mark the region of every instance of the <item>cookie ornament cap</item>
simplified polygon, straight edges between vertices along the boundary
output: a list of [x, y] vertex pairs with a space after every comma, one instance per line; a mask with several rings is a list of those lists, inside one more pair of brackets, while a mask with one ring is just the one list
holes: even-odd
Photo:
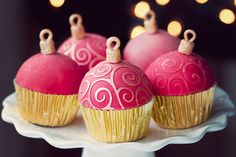
[[134, 141], [144, 137], [147, 132], [152, 110], [153, 100], [153, 96], [149, 80], [142, 70], [135, 66], [125, 61], [121, 60], [120, 51], [120, 41], [117, 37], [112, 37], [107, 40], [106, 60], [99, 63], [86, 74], [81, 83], [79, 93], [79, 100], [81, 104], [81, 108], [87, 129], [93, 138], [100, 141], [111, 142], [119, 142]]
[[[214, 74], [207, 61], [195, 53], [192, 52], [194, 45], [194, 41], [196, 37], [196, 33], [192, 30], [186, 30], [184, 34], [184, 38], [181, 42], [179, 46], [178, 50], [173, 51], [163, 55], [158, 58], [151, 63], [145, 72], [151, 81], [156, 99], [157, 100], [154, 106], [154, 113], [153, 115], [154, 119], [160, 127], [175, 129], [192, 127], [200, 124], [207, 120], [210, 114], [215, 90], [216, 82]], [[189, 39], [189, 34], [191, 36]]]
[[15, 87], [17, 95], [18, 105], [19, 111], [22, 117], [26, 120], [32, 123], [45, 126], [61, 126], [69, 124], [74, 118], [78, 110], [77, 98], [77, 94], [79, 87], [81, 81], [84, 75], [84, 73], [80, 67], [72, 60], [66, 56], [63, 55], [56, 52], [55, 49], [52, 32], [48, 29], [45, 29], [40, 32], [40, 43], [41, 53], [38, 53], [26, 60], [21, 66], [16, 75], [14, 82]]
[[145, 32], [138, 36], [133, 39], [130, 40], [125, 47], [123, 56], [125, 61], [126, 60], [142, 69], [142, 70], [146, 70], [146, 69], [150, 63], [161, 55], [169, 52], [173, 50], [177, 49], [180, 41], [177, 37], [172, 36], [165, 31], [158, 28], [154, 11], [150, 10], [151, 11], [148, 11], [144, 17], [144, 25], [146, 32]]
[[101, 61], [105, 60], [106, 52], [106, 38], [100, 35], [92, 33], [86, 33], [82, 23], [82, 19], [81, 15], [77, 14], [72, 14], [69, 19], [69, 22], [71, 26], [70, 31], [71, 29], [71, 36], [62, 43], [58, 50], [59, 53], [66, 55], [73, 59], [77, 64], [87, 72], [90, 68], [94, 66]]

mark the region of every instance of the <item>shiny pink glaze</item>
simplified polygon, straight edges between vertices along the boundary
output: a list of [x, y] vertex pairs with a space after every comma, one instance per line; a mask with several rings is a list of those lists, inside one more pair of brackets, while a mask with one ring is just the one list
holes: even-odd
[[126, 46], [124, 50], [124, 56], [123, 54], [124, 59], [137, 66], [143, 70], [145, 70], [151, 62], [161, 55], [177, 49], [180, 41], [179, 39], [170, 35], [165, 31], [159, 30], [159, 32], [154, 34], [144, 33], [129, 41]]
[[106, 54], [106, 38], [100, 35], [87, 33], [85, 37], [79, 40], [74, 39], [71, 37], [68, 39], [59, 47], [58, 52], [68, 56], [73, 59], [77, 64], [87, 72], [90, 68], [94, 66], [101, 61], [105, 60]]
[[79, 88], [80, 83], [85, 73], [74, 61], [67, 57], [63, 55], [56, 53], [50, 55], [46, 55], [41, 53], [39, 53], [26, 60], [23, 64], [18, 71], [16, 77], [16, 83], [22, 87], [35, 91], [47, 94], [69, 95], [77, 93]]
[[151, 63], [145, 72], [151, 81], [154, 89], [155, 95], [167, 96], [171, 96], [186, 95], [195, 93], [203, 91], [209, 88], [215, 84], [215, 78], [212, 70], [207, 62], [201, 57], [194, 53], [190, 55], [186, 55], [181, 53], [177, 51], [173, 51], [163, 55]]
[[142, 70], [137, 67], [130, 64], [128, 62], [122, 61], [116, 64], [111, 64], [105, 61], [98, 64], [87, 73], [81, 83], [79, 93], [79, 98], [82, 105], [89, 108], [107, 110], [119, 110], [133, 108], [138, 107], [144, 105], [149, 102], [152, 98], [153, 94], [152, 93], [150, 84], [149, 80]]

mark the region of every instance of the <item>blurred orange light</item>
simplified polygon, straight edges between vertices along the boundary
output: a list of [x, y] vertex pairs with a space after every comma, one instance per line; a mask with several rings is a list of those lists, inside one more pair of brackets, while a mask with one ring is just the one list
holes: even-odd
[[201, 4], [207, 3], [209, 1], [207, 0], [194, 0], [198, 3]]
[[57, 8], [62, 6], [64, 4], [65, 0], [49, 0], [51, 5], [52, 5], [52, 6]]
[[143, 26], [136, 26], [132, 29], [130, 37], [132, 39], [145, 32], [145, 30]]
[[139, 18], [143, 18], [146, 13], [146, 12], [150, 10], [150, 6], [147, 2], [143, 1], [140, 2], [135, 5], [134, 12], [135, 16]]
[[174, 36], [179, 36], [182, 30], [182, 27], [180, 22], [176, 21], [172, 21], [168, 24], [167, 29], [168, 33]]
[[166, 5], [171, 1], [169, 0], [156, 0], [156, 3], [160, 5]]
[[228, 9], [222, 9], [219, 14], [219, 18], [221, 21], [222, 22], [226, 24], [232, 24], [235, 20], [235, 16], [234, 12]]

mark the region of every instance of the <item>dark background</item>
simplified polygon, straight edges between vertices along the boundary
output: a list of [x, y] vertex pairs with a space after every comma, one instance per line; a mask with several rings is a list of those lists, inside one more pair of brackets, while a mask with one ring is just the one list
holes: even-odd
[[[83, 22], [87, 32], [94, 32], [108, 37], [114, 35], [120, 38], [124, 47], [129, 38], [130, 27], [138, 24], [142, 26], [142, 20], [135, 18], [132, 13], [132, 6], [139, 1], [131, 0], [101, 0], [97, 1], [91, 0], [66, 0], [65, 4], [60, 8], [52, 8], [47, 0], [34, 1], [32, 0], [17, 1], [11, 0], [0, 0], [0, 102], [8, 95], [14, 91], [12, 82], [19, 67], [27, 58], [39, 51], [38, 41], [39, 42], [38, 35], [41, 29], [46, 27], [51, 29], [54, 34], [54, 39], [57, 46], [66, 38], [70, 35], [68, 20], [70, 14], [78, 12], [84, 17]], [[236, 8], [233, 4], [233, 0], [209, 0], [209, 2], [203, 5], [199, 5], [193, 0], [173, 0], [166, 6], [158, 6], [153, 0], [148, 1], [157, 14], [159, 27], [165, 30], [169, 21], [174, 19], [178, 19], [184, 24], [183, 29], [192, 28], [197, 32], [197, 37], [195, 51], [207, 59], [213, 68], [216, 74], [218, 85], [225, 89], [229, 94], [234, 102], [236, 102], [236, 27], [235, 23], [228, 25], [221, 23], [218, 17], [219, 11], [223, 8], [228, 8], [236, 12]], [[156, 152], [157, 156], [166, 156], [197, 157], [201, 156], [228, 157], [235, 157], [236, 153], [236, 116], [229, 118], [228, 126], [222, 131], [207, 134], [202, 140], [194, 144], [182, 145], [170, 145]], [[37, 157], [41, 156], [48, 157], [55, 156], [59, 157], [64, 156], [80, 156], [82, 149], [76, 149], [64, 150], [55, 148], [51, 146], [42, 139], [34, 139], [26, 138], [18, 134], [13, 126], [0, 120], [0, 157], [19, 157]]]

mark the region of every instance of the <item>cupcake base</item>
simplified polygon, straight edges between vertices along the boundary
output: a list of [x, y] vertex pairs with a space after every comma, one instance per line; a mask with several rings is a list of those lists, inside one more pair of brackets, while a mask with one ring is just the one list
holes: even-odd
[[115, 110], [105, 111], [93, 109], [88, 108], [81, 106], [81, 112], [83, 113], [83, 117], [88, 131], [91, 136], [98, 141], [115, 143], [116, 142], [123, 142], [134, 141], [142, 138], [146, 135], [149, 125], [150, 119], [152, 114], [152, 110], [154, 99], [150, 101], [150, 102], [143, 106], [131, 109], [121, 110]]
[[77, 94], [73, 95], [62, 95], [44, 94], [26, 89], [20, 86], [14, 81], [14, 84], [16, 92], [19, 112], [22, 118], [31, 123], [40, 125], [45, 126], [64, 126], [72, 122], [72, 121], [76, 115], [79, 107]]
[[209, 89], [202, 92], [197, 93], [185, 96], [156, 96], [156, 98], [153, 109], [153, 117], [157, 124], [159, 126], [163, 128], [172, 129], [181, 129], [188, 128], [199, 125], [200, 124], [206, 121], [211, 113], [211, 109], [212, 107], [215, 90], [216, 85], [215, 85], [210, 88]]

